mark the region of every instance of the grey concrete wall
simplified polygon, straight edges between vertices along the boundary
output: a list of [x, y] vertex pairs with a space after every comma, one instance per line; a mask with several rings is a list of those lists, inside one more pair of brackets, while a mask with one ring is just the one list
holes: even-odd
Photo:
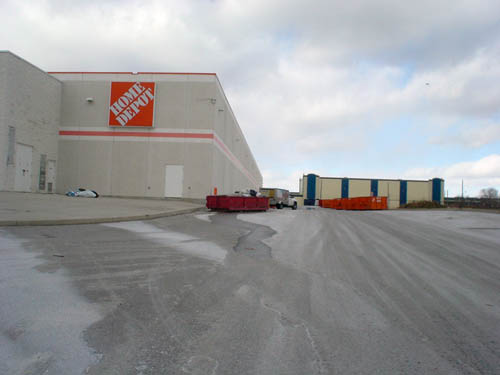
[[214, 181], [213, 187], [217, 187], [218, 194], [230, 194], [236, 191], [241, 191], [252, 188], [258, 190], [262, 186], [257, 186], [248, 180], [248, 179], [242, 171], [234, 166], [234, 165], [220, 150], [216, 148], [213, 155], [215, 168], [214, 171]]
[[[262, 183], [260, 172], [219, 84], [215, 75], [138, 74], [107, 74], [53, 73], [63, 84], [61, 130], [108, 132], [107, 136], [60, 136], [60, 162], [58, 166], [58, 192], [81, 187], [92, 189], [104, 195], [164, 197], [165, 165], [184, 165], [183, 198], [203, 198], [217, 187], [219, 193], [228, 193], [242, 189], [259, 187]], [[112, 128], [108, 126], [108, 112], [111, 81], [156, 81], [154, 128]], [[119, 137], [122, 132], [133, 132], [152, 133], [170, 132], [212, 134], [223, 142], [222, 147], [213, 139], [183, 139], [136, 137]], [[94, 98], [91, 103], [85, 101], [89, 97]]]
[[8, 55], [4, 52], [0, 52], [0, 151], [0, 191], [7, 189], [7, 161], [8, 139], [8, 127], [6, 120], [7, 84], [7, 67]]
[[[184, 165], [184, 181], [183, 198], [197, 198], [210, 194], [206, 182], [211, 180], [210, 169], [203, 167], [203, 161], [211, 159], [212, 145], [200, 143], [201, 144], [188, 145], [181, 143], [173, 143], [167, 144], [148, 140], [142, 141], [127, 141], [121, 140], [109, 141], [91, 140], [79, 141], [68, 140], [60, 143], [60, 154], [69, 156], [60, 158], [58, 187], [62, 191], [80, 188], [85, 188], [98, 191], [102, 195], [120, 196], [155, 197], [164, 197], [165, 165]], [[194, 153], [199, 159], [190, 156]]]
[[9, 52], [0, 52], [0, 142], [2, 146], [0, 160], [1, 165], [0, 172], [0, 190], [14, 190], [15, 165], [6, 166], [6, 158], [9, 126], [15, 127], [16, 144], [30, 145], [33, 149], [31, 182], [31, 191], [38, 192], [47, 192], [46, 186], [39, 190], [40, 155], [45, 154], [47, 160], [54, 160], [57, 165], [58, 155], [58, 133], [60, 121], [61, 97], [61, 82], [28, 62]]
[[250, 180], [240, 169], [240, 177], [237, 173], [235, 177], [235, 185], [243, 186], [239, 189], [248, 188], [252, 188], [257, 189], [263, 185], [263, 178], [248, 144], [239, 125], [220, 83], [217, 78], [216, 85], [216, 89], [217, 111], [215, 117], [215, 121], [214, 128], [217, 134], [222, 138], [224, 142], [231, 150], [238, 160], [240, 160], [244, 168], [252, 178]]

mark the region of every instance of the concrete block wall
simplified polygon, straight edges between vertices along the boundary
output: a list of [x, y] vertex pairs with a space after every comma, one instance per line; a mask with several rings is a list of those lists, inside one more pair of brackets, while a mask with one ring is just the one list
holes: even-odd
[[15, 150], [21, 145], [32, 147], [31, 180], [29, 191], [36, 192], [47, 192], [47, 183], [41, 186], [39, 184], [41, 155], [45, 155], [46, 164], [51, 161], [57, 164], [58, 156], [58, 135], [60, 120], [62, 84], [55, 78], [14, 54], [7, 51], [0, 51], [0, 175], [0, 190], [15, 191], [16, 163], [7, 165], [8, 135], [9, 127], [15, 127]]
[[[252, 188], [256, 189], [262, 185], [262, 177], [249, 148], [215, 75], [211, 74], [97, 73], [53, 73], [63, 84], [63, 96], [61, 128], [63, 132], [72, 131], [81, 134], [92, 132], [93, 136], [60, 136], [59, 192], [82, 187], [95, 190], [104, 195], [164, 197], [165, 165], [184, 165], [183, 198], [202, 199], [216, 188], [219, 194], [231, 193], [237, 190]], [[112, 81], [152, 81], [156, 83], [154, 122], [154, 128], [113, 128], [108, 126], [109, 93]], [[146, 133], [166, 133], [170, 132], [213, 135], [211, 139], [146, 137], [122, 137], [123, 132], [137, 132]], [[87, 97], [93, 98], [92, 102], [85, 101]]]
[[[57, 166], [57, 184], [53, 189], [60, 193], [81, 187], [97, 190], [103, 195], [161, 197], [165, 195], [166, 166], [179, 165], [184, 167], [182, 198], [203, 198], [217, 189], [219, 193], [228, 193], [249, 188], [258, 189], [262, 184], [262, 176], [216, 75], [212, 74], [124, 73], [45, 72], [7, 51], [0, 51], [0, 190], [14, 190], [16, 166], [6, 161], [9, 147], [9, 127], [15, 127], [15, 143], [27, 154], [32, 150], [29, 191], [46, 191], [46, 184], [39, 189], [40, 161]], [[111, 82], [155, 82], [154, 128], [108, 127], [109, 105]], [[123, 135], [132, 132], [136, 135]]]
[[[215, 115], [214, 130], [241, 165], [233, 170], [230, 160], [226, 158], [224, 162], [220, 159], [222, 152], [220, 147], [216, 147], [216, 151], [214, 154], [214, 187], [216, 187], [219, 193], [224, 194], [232, 193], [237, 190], [242, 190], [250, 188], [257, 190], [262, 186], [263, 179], [259, 169], [235, 116], [219, 81], [216, 76]], [[222, 164], [223, 168], [216, 168]]]
[[7, 190], [8, 183], [7, 178], [7, 154], [9, 145], [8, 144], [8, 126], [6, 118], [7, 116], [7, 86], [7, 69], [8, 55], [6, 51], [0, 51], [0, 151], [0, 191]]

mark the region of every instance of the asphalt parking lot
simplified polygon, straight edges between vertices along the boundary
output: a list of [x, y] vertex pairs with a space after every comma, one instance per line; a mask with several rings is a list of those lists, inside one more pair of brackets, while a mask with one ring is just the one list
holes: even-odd
[[419, 211], [349, 212], [319, 209], [273, 210], [267, 213], [243, 214], [195, 213], [137, 222], [36, 227], [0, 227], [0, 373], [97, 374], [494, 374], [500, 373], [500, 214], [439, 210]]

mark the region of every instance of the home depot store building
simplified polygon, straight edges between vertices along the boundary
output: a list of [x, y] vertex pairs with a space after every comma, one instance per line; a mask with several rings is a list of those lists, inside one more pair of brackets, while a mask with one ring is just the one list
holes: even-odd
[[7, 89], [0, 92], [0, 142], [1, 146], [0, 190], [44, 192], [63, 192], [81, 187], [98, 191], [101, 195], [143, 197], [177, 197], [199, 199], [217, 190], [219, 194], [249, 188], [258, 189], [262, 184], [262, 176], [215, 74], [171, 73], [45, 72], [8, 51], [2, 51], [0, 55], [0, 84]]

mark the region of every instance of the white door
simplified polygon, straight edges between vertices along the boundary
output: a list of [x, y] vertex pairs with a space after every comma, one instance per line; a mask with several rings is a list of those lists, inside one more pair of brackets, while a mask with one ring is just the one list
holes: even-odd
[[55, 161], [51, 160], [50, 159], [47, 163], [47, 178], [46, 176], [47, 182], [47, 191], [50, 193], [54, 192], [55, 190], [56, 172]]
[[165, 165], [165, 197], [182, 197], [183, 189], [183, 165]]
[[16, 171], [14, 185], [14, 191], [31, 192], [32, 161], [32, 147], [20, 144], [16, 144], [15, 169]]

